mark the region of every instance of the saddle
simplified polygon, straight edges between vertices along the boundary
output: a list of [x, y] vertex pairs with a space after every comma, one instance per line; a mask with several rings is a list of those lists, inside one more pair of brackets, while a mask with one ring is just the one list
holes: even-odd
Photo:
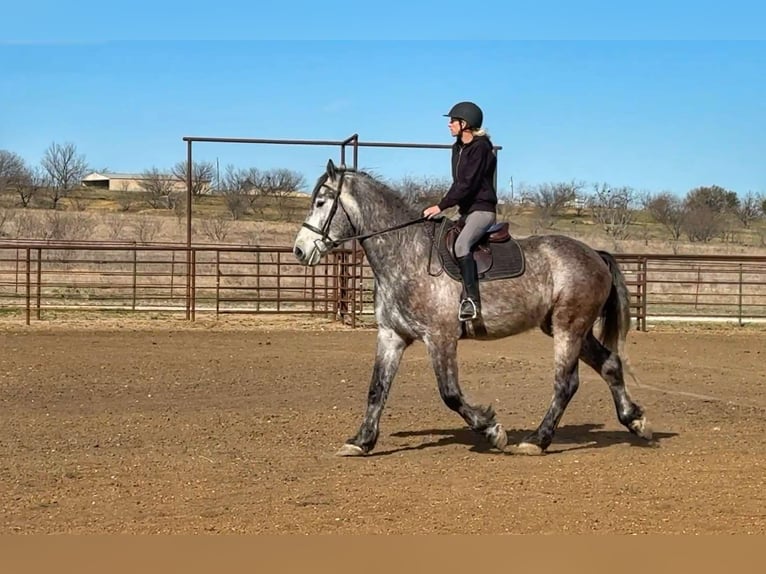
[[[508, 222], [499, 222], [490, 227], [478, 242], [473, 246], [473, 256], [476, 262], [480, 281], [486, 281], [518, 277], [524, 273], [525, 265], [524, 254], [516, 240], [511, 237]], [[465, 225], [462, 220], [451, 220], [443, 218], [438, 232], [437, 247], [442, 266], [446, 273], [456, 280], [461, 281], [460, 269], [454, 251], [455, 240]]]

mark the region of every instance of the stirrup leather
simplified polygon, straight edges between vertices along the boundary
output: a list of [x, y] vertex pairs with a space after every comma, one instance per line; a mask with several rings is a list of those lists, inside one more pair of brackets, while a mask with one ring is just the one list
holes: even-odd
[[464, 321], [473, 320], [477, 318], [479, 313], [478, 307], [476, 303], [473, 299], [469, 297], [462, 300], [460, 304], [458, 317], [460, 321]]

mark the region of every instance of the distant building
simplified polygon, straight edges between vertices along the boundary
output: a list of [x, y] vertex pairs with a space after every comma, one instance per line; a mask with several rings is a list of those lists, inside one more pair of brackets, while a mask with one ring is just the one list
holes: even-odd
[[579, 197], [575, 197], [574, 199], [569, 201], [565, 203], [565, 207], [569, 208], [582, 209], [586, 208], [588, 204], [587, 200]]
[[[141, 192], [146, 190], [141, 184], [147, 181], [143, 174], [117, 173], [103, 173], [93, 172], [83, 178], [82, 183], [84, 187], [120, 192]], [[180, 180], [171, 174], [165, 176], [172, 183], [174, 190], [181, 191], [186, 191], [186, 182]]]

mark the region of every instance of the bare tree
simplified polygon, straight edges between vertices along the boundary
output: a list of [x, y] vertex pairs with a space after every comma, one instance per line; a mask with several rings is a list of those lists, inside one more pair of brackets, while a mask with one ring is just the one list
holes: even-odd
[[261, 172], [256, 168], [250, 168], [241, 172], [241, 176], [243, 179], [243, 188], [246, 194], [250, 208], [254, 214], [262, 215], [268, 202], [268, 198], [261, 186], [262, 184], [261, 180], [262, 176]]
[[37, 203], [37, 200], [50, 185], [48, 175], [42, 168], [37, 167], [28, 171], [27, 176], [23, 183], [16, 191], [23, 208], [29, 207], [33, 202]]
[[211, 240], [222, 242], [226, 239], [231, 228], [232, 220], [228, 218], [226, 214], [217, 214], [216, 216], [209, 218], [204, 218], [200, 220], [200, 226], [203, 233]]
[[721, 213], [716, 211], [705, 205], [695, 205], [691, 206], [687, 206], [683, 223], [683, 228], [689, 240], [693, 242], [708, 242], [723, 230], [725, 221]]
[[0, 237], [3, 237], [7, 235], [6, 230], [14, 220], [15, 214], [14, 212], [8, 209], [0, 207]]
[[224, 201], [227, 209], [234, 220], [240, 220], [247, 212], [249, 203], [248, 198], [242, 190], [230, 189], [224, 192]]
[[186, 200], [186, 193], [181, 191], [175, 190], [168, 197], [169, 206], [173, 211], [180, 224], [185, 224], [187, 215], [186, 210], [187, 201]]
[[681, 236], [683, 229], [683, 222], [685, 213], [685, 209], [682, 200], [668, 192], [663, 192], [656, 195], [647, 197], [644, 203], [644, 207], [654, 220], [662, 225], [668, 230], [671, 235], [672, 240], [677, 241]]
[[109, 239], [118, 240], [125, 227], [126, 221], [124, 214], [108, 214], [104, 220], [105, 225], [107, 226]]
[[595, 185], [593, 194], [590, 199], [590, 206], [594, 218], [602, 227], [607, 235], [615, 239], [627, 239], [630, 231], [630, 225], [634, 222], [636, 213], [635, 205], [636, 193], [632, 188], [626, 186], [612, 187], [605, 183], [600, 185]]
[[[198, 196], [207, 193], [211, 188], [211, 184], [215, 172], [215, 168], [212, 162], [202, 161], [194, 161], [192, 164], [192, 173], [191, 190], [193, 196]], [[187, 182], [187, 171], [188, 161], [182, 161], [177, 163], [173, 168], [173, 173], [175, 177], [183, 182]]]
[[0, 149], [0, 194], [13, 193], [19, 197], [22, 207], [27, 208], [34, 198], [47, 184], [46, 173], [40, 168], [31, 168], [27, 166], [22, 158], [15, 153]]
[[247, 211], [249, 203], [248, 192], [249, 185], [247, 171], [237, 169], [232, 165], [227, 165], [224, 176], [219, 192], [223, 195], [225, 205], [232, 216], [233, 220], [239, 220]]
[[16, 228], [15, 237], [21, 239], [39, 239], [43, 237], [43, 232], [45, 225], [40, 221], [39, 212], [31, 210], [25, 210], [18, 213], [16, 219]]
[[139, 243], [147, 243], [151, 242], [160, 230], [161, 226], [160, 221], [155, 217], [151, 217], [146, 215], [141, 215], [136, 220], [135, 226], [136, 238]]
[[501, 218], [509, 218], [513, 215], [515, 206], [514, 199], [510, 193], [498, 194], [497, 214]]
[[279, 215], [284, 218], [288, 218], [292, 215], [293, 200], [295, 193], [304, 187], [305, 183], [304, 177], [300, 174], [294, 171], [283, 168], [279, 168], [260, 173], [260, 181], [257, 186], [264, 195], [273, 199], [276, 208]]
[[55, 211], [53, 212], [47, 212], [45, 219], [45, 227], [43, 235], [43, 239], [50, 240], [83, 240], [89, 238], [95, 226], [94, 220], [86, 214], [82, 213], [74, 213], [72, 214]]
[[59, 144], [54, 142], [45, 151], [41, 164], [49, 179], [50, 185], [48, 189], [53, 210], [57, 209], [61, 199], [67, 197], [71, 191], [81, 185], [81, 181], [88, 168], [85, 156], [78, 153], [75, 145], [71, 143]]
[[171, 198], [176, 184], [175, 179], [157, 169], [155, 166], [141, 173], [142, 179], [139, 183], [140, 187], [146, 192], [146, 201], [151, 208], [155, 209], [173, 209], [173, 202]]
[[571, 182], [561, 182], [557, 183], [546, 183], [530, 187], [523, 187], [521, 191], [522, 202], [533, 204], [535, 208], [539, 227], [550, 228], [554, 225], [556, 217], [563, 211], [565, 207], [576, 199], [583, 186], [581, 183]]
[[27, 175], [28, 169], [23, 159], [18, 154], [0, 148], [0, 194], [4, 194], [7, 192], [15, 192]]
[[739, 208], [739, 199], [735, 193], [716, 185], [712, 186], [694, 188], [687, 193], [684, 202], [685, 215], [684, 220], [684, 230], [691, 242], [707, 242], [719, 234], [724, 234], [724, 238], [728, 237], [729, 223], [728, 218]]
[[400, 182], [396, 182], [394, 185], [409, 204], [415, 207], [425, 207], [439, 202], [449, 190], [451, 186], [451, 181], [445, 178], [431, 178], [429, 177], [415, 178], [406, 175]]
[[744, 228], [749, 229], [752, 222], [756, 221], [763, 216], [762, 206], [761, 208], [762, 199], [750, 190], [741, 201], [735, 210], [735, 214], [737, 218], [742, 224]]
[[130, 210], [134, 202], [134, 198], [129, 194], [128, 189], [129, 186], [127, 181], [122, 181], [119, 185], [119, 192], [117, 202], [119, 211], [126, 212]]

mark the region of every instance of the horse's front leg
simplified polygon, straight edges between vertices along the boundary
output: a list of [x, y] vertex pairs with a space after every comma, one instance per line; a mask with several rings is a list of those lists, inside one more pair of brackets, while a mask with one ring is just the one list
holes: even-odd
[[471, 429], [486, 436], [492, 445], [501, 450], [507, 445], [507, 435], [502, 425], [496, 422], [494, 410], [491, 405], [483, 408], [469, 404], [463, 395], [459, 385], [458, 376], [457, 349], [457, 339], [435, 339], [427, 336], [425, 342], [432, 361], [441, 397], [447, 407], [460, 414]]
[[379, 433], [379, 422], [391, 384], [398, 369], [404, 351], [413, 341], [404, 338], [389, 328], [381, 327], [378, 329], [376, 355], [368, 395], [367, 409], [362, 423], [356, 435], [345, 443], [337, 453], [341, 456], [358, 456], [370, 452], [374, 447], [377, 441]]

